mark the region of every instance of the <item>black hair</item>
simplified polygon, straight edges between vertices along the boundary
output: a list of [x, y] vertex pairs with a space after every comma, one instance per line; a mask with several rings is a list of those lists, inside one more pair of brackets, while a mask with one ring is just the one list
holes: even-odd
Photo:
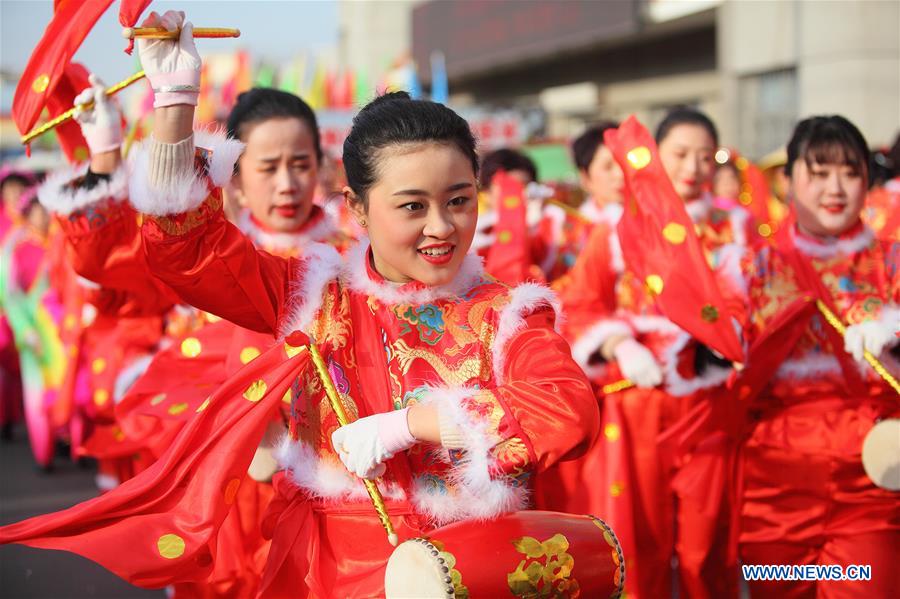
[[809, 117], [799, 122], [796, 126], [787, 147], [787, 159], [784, 169], [786, 176], [791, 177], [794, 164], [798, 159], [802, 159], [809, 165], [813, 163], [825, 164], [829, 163], [846, 164], [858, 170], [861, 175], [870, 176], [870, 156], [866, 140], [858, 128], [847, 119], [839, 115]]
[[9, 182], [16, 182], [20, 183], [24, 187], [28, 187], [34, 183], [34, 181], [28, 179], [26, 176], [13, 172], [4, 177], [0, 181], [0, 190], [4, 186]]
[[719, 143], [718, 131], [710, 118], [705, 114], [695, 109], [687, 107], [676, 107], [671, 110], [657, 127], [655, 136], [655, 140], [658, 146], [665, 139], [674, 127], [684, 124], [698, 126], [706, 130], [713, 140], [715, 146], [718, 147]]
[[587, 172], [594, 157], [598, 149], [604, 144], [603, 136], [606, 130], [618, 128], [618, 123], [611, 121], [604, 121], [590, 127], [586, 130], [572, 142], [572, 151], [576, 167], [581, 171]]
[[343, 145], [343, 160], [347, 182], [358, 200], [368, 207], [368, 192], [378, 178], [377, 168], [380, 150], [393, 145], [439, 142], [456, 146], [471, 163], [474, 173], [478, 174], [478, 160], [475, 139], [467, 122], [454, 111], [439, 103], [422, 100], [413, 100], [407, 92], [398, 91], [383, 94], [370, 102], [354, 117], [352, 128]]
[[312, 134], [317, 157], [320, 162], [322, 158], [322, 151], [320, 143], [320, 134], [315, 114], [311, 107], [303, 100], [294, 94], [271, 88], [254, 88], [238, 95], [237, 100], [227, 119], [227, 135], [236, 139], [244, 139], [248, 133], [248, 126], [272, 119], [287, 118], [296, 118], [305, 123]]
[[486, 155], [482, 162], [479, 184], [483, 189], [489, 186], [494, 176], [498, 171], [502, 170], [506, 171], [519, 170], [525, 171], [530, 177], [532, 181], [537, 181], [537, 171], [534, 162], [527, 156], [522, 153], [512, 149], [507, 148], [503, 148], [494, 151]]

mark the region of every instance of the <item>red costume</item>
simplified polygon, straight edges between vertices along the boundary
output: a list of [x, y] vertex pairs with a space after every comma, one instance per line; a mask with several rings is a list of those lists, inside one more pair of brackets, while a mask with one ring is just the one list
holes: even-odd
[[[823, 597], [892, 596], [900, 586], [896, 560], [900, 552], [900, 504], [897, 493], [876, 487], [865, 475], [860, 457], [864, 437], [878, 420], [900, 414], [897, 395], [867, 366], [858, 365], [844, 352], [842, 339], [814, 309], [806, 311], [792, 340], [779, 340], [777, 324], [782, 315], [815, 299], [823, 299], [846, 325], [875, 320], [900, 331], [900, 242], [876, 239], [872, 231], [861, 224], [828, 244], [806, 237], [791, 227], [775, 246], [762, 248], [746, 260], [750, 314], [747, 336], [751, 344], [765, 333], [775, 336], [785, 355], [765, 380], [772, 381], [748, 405], [748, 435], [743, 450], [743, 505], [741, 515], [741, 556], [745, 564], [872, 565], [872, 581], [860, 582], [770, 581], [749, 583], [752, 594], [769, 597]], [[900, 370], [900, 362], [887, 350], [879, 359], [896, 376]]]
[[[663, 316], [646, 284], [626, 266], [622, 272], [616, 267], [621, 260], [614, 227], [597, 225], [560, 293], [567, 319], [565, 334], [572, 344], [572, 354], [598, 387], [624, 379], [616, 363], [605, 363], [598, 353], [604, 342], [616, 335], [632, 336], [651, 351], [664, 371], [664, 385], [651, 389], [634, 387], [604, 396], [602, 407], [604, 437], [581, 461], [562, 464], [557, 469], [561, 489], [543, 497], [545, 507], [578, 513], [600, 513], [609, 519], [622, 543], [629, 574], [625, 581], [628, 594], [640, 597], [660, 597], [671, 593], [671, 557], [678, 555], [681, 587], [692, 597], [737, 595], [736, 564], [724, 560], [730, 517], [724, 504], [711, 511], [702, 500], [673, 490], [673, 482], [682, 464], [659, 445], [658, 438], [676, 424], [697, 404], [704, 401], [705, 391], [725, 383], [732, 369], [711, 365], [698, 377], [693, 365], [695, 343], [689, 334]], [[724, 246], [747, 243], [746, 212], [740, 209], [725, 211], [713, 206], [710, 195], [686, 205], [710, 265], [718, 270], [739, 266], [740, 254]]]
[[82, 320], [83, 330], [80, 351], [73, 355], [90, 391], [90, 399], [77, 407], [86, 423], [85, 442], [77, 451], [100, 458], [99, 487], [108, 490], [134, 474], [134, 455], [138, 448], [127, 442], [116, 422], [114, 407], [145, 367], [163, 339], [167, 313], [179, 300], [167, 287], [146, 273], [138, 232], [138, 215], [123, 201], [127, 194], [126, 175], [123, 166], [107, 180], [100, 179], [90, 190], [84, 186], [85, 168], [78, 167], [54, 174], [44, 183], [39, 194], [42, 204], [55, 214], [65, 236], [68, 249], [68, 259], [87, 287], [85, 300], [90, 307]]
[[[343, 259], [329, 246], [309, 244], [300, 259], [277, 258], [259, 250], [222, 217], [220, 192], [206, 193], [224, 179], [214, 160], [224, 152], [214, 144], [209, 172], [163, 192], [147, 184], [147, 169], [137, 168], [130, 200], [144, 213], [143, 240], [152, 271], [188, 302], [252, 330], [284, 335], [300, 329], [314, 335], [351, 418], [387, 411], [422, 401], [439, 405], [444, 447], [420, 445], [389, 460], [380, 486], [401, 539], [421, 535], [446, 522], [491, 516], [527, 507], [531, 478], [559, 461], [580, 456], [596, 435], [597, 409], [587, 381], [569, 355], [565, 341], [553, 331], [555, 298], [544, 287], [528, 284], [511, 289], [485, 278], [477, 258], [468, 257], [453, 282], [433, 289], [415, 282], [399, 287], [383, 280], [372, 268], [368, 245], [362, 242]], [[239, 486], [264, 425], [283, 402], [290, 403], [289, 433], [278, 454], [284, 471], [274, 479], [276, 494], [264, 529], [274, 537], [260, 594], [266, 597], [379, 596], [390, 546], [361, 484], [342, 467], [329, 439], [338, 424], [317, 378], [310, 376], [290, 334], [286, 345], [278, 344], [242, 368], [203, 406], [160, 463], [108, 495], [68, 511], [1, 530], [0, 539], [79, 551], [134, 581], [153, 586], [191, 578], [199, 580], [210, 563], [210, 539]], [[136, 543], [136, 552], [124, 556], [113, 551], [127, 530], [159, 543]], [[107, 510], [122, 507], [129, 506], [114, 523]], [[163, 504], [153, 498], [162, 493], [178, 500]], [[209, 428], [218, 417], [248, 413], [235, 417]], [[220, 443], [237, 449], [217, 452]], [[161, 537], [162, 526], [176, 528]], [[226, 488], [224, 505], [217, 488]], [[260, 409], [250, 413], [250, 401]]]

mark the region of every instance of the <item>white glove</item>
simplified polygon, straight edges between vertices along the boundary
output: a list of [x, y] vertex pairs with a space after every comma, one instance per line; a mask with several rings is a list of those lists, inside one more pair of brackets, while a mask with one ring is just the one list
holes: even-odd
[[[123, 138], [120, 113], [116, 100], [105, 93], [105, 86], [99, 78], [91, 73], [89, 80], [91, 87], [85, 89], [74, 99], [75, 109], [74, 118], [78, 121], [83, 135], [88, 145], [91, 155], [112, 151], [121, 146]], [[93, 107], [82, 110], [81, 106], [93, 102]]]
[[416, 439], [410, 434], [407, 422], [408, 407], [405, 409], [361, 418], [345, 426], [339, 428], [332, 433], [332, 445], [347, 469], [361, 478], [374, 479], [384, 474], [385, 468], [384, 461], [394, 456], [397, 452], [407, 449], [416, 443]]
[[870, 320], [847, 327], [844, 335], [845, 349], [857, 362], [865, 363], [864, 350], [868, 351], [875, 356], [879, 356], [885, 348], [897, 339], [896, 330], [892, 330], [884, 321]]
[[644, 388], [651, 388], [660, 384], [663, 380], [663, 373], [653, 354], [643, 345], [632, 338], [628, 338], [617, 344], [613, 352], [622, 374], [638, 386]]
[[180, 39], [176, 40], [157, 40], [141, 38], [137, 40], [140, 62], [154, 91], [154, 107], [160, 107], [181, 104], [197, 105], [200, 88], [200, 74], [202, 62], [194, 44], [192, 23], [184, 21], [184, 11], [166, 11], [161, 18], [156, 12], [152, 12], [142, 24], [143, 27], [162, 27], [171, 32], [181, 27]]

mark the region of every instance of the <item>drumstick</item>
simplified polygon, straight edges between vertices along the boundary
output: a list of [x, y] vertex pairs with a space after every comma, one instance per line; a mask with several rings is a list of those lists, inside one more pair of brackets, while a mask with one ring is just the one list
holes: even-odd
[[[126, 39], [133, 39], [137, 38], [150, 39], [179, 39], [181, 30], [178, 29], [171, 31], [161, 27], [127, 27], [122, 29], [122, 36]], [[193, 38], [235, 38], [240, 37], [241, 33], [239, 29], [231, 28], [216, 28], [198, 27], [193, 30]]]
[[607, 384], [602, 386], [602, 391], [605, 395], [614, 393], [634, 387], [635, 383], [628, 379], [623, 379], [613, 383]]
[[[867, 350], [864, 350], [864, 358], [881, 378], [891, 386], [896, 393], [900, 396], [900, 384], [897, 380], [874, 355]], [[816, 299], [816, 305], [820, 312], [828, 323], [842, 336], [845, 334], [846, 328], [842, 321], [837, 317], [823, 301]]]
[[[21, 144], [27, 144], [33, 139], [60, 125], [66, 121], [74, 117], [76, 108], [74, 107], [21, 137]], [[142, 70], [105, 90], [105, 95], [110, 96], [127, 87], [144, 77], [145, 75], [144, 71]], [[93, 106], [93, 102], [78, 106], [83, 110], [89, 109]]]
[[[342, 402], [322, 357], [315, 343], [311, 342], [309, 346], [311, 356], [317, 372], [323, 384], [327, 396], [341, 426], [349, 425], [349, 420]], [[367, 479], [363, 479], [367, 491], [372, 501], [378, 516], [387, 533], [388, 539], [392, 546], [397, 546], [399, 539], [390, 520], [384, 500], [375, 482]]]

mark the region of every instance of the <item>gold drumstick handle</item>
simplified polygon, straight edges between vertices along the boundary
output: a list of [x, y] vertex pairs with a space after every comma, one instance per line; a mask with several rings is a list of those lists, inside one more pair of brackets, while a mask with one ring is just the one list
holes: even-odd
[[[322, 356], [314, 343], [310, 343], [309, 347], [312, 360], [325, 389], [326, 394], [341, 426], [346, 426], [349, 422], [348, 416]], [[399, 539], [390, 520], [384, 500], [375, 482], [367, 479], [363, 479], [364, 484], [381, 522], [387, 533], [389, 542], [393, 546], [397, 546]]]
[[603, 384], [602, 391], [605, 394], [611, 394], [627, 389], [634, 387], [635, 383], [628, 379], [623, 379], [612, 383], [604, 385]]
[[[32, 140], [60, 125], [66, 121], [74, 117], [76, 108], [74, 107], [21, 137], [21, 144], [27, 144]], [[106, 95], [110, 96], [127, 87], [144, 77], [145, 75], [144, 71], [142, 70], [122, 81], [105, 90]], [[87, 110], [93, 106], [93, 102], [80, 106], [83, 110]]]
[[[891, 386], [896, 393], [900, 396], [900, 384], [897, 380], [873, 354], [864, 349], [864, 358], [881, 378]], [[825, 319], [837, 332], [843, 336], [845, 334], [846, 328], [843, 323], [830, 309], [823, 301], [816, 299], [816, 306]]]
[[[161, 27], [127, 27], [122, 29], [122, 36], [126, 39], [133, 39], [137, 38], [150, 39], [179, 39], [181, 29], [170, 31]], [[198, 27], [193, 29], [193, 38], [197, 39], [202, 38], [235, 38], [240, 37], [241, 33], [239, 29], [233, 28]]]

